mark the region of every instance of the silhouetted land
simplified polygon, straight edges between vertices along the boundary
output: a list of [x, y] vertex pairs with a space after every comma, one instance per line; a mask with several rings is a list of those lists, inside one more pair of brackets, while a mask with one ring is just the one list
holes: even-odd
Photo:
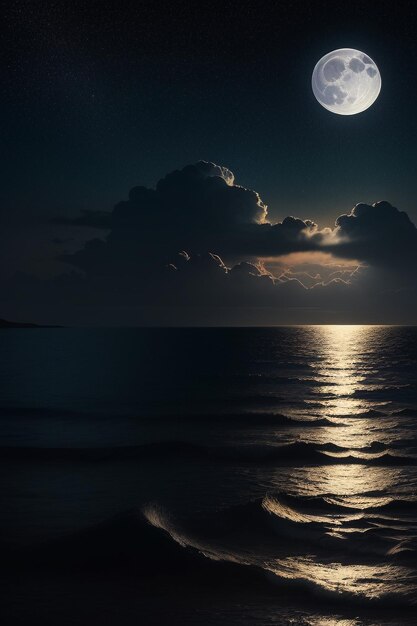
[[48, 325], [40, 325], [33, 323], [28, 323], [11, 321], [3, 319], [0, 319], [0, 329], [19, 328], [60, 328], [60, 326]]

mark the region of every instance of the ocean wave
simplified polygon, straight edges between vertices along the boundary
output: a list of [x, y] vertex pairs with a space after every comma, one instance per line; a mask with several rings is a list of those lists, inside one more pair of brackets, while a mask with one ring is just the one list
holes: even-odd
[[216, 423], [216, 425], [227, 425], [231, 424], [235, 427], [245, 427], [249, 426], [254, 427], [261, 426], [302, 428], [305, 427], [328, 426], [339, 426], [330, 419], [324, 417], [313, 415], [309, 418], [297, 417], [291, 417], [278, 412], [260, 411], [254, 411], [232, 412], [188, 413], [183, 413], [176, 415], [166, 415], [154, 416], [153, 419], [161, 419], [172, 420], [173, 416], [178, 421], [197, 422]]
[[0, 461], [18, 460], [23, 462], [38, 461], [50, 462], [71, 461], [91, 462], [118, 461], [167, 460], [173, 458], [184, 460], [214, 460], [226, 463], [254, 463], [281, 466], [328, 465], [337, 463], [344, 464], [360, 464], [380, 466], [404, 466], [417, 464], [417, 457], [392, 454], [391, 449], [383, 449], [379, 443], [363, 448], [344, 448], [331, 443], [319, 444], [299, 441], [283, 445], [261, 445], [251, 444], [211, 446], [185, 441], [161, 441], [134, 446], [125, 446], [98, 448], [58, 448], [36, 447], [0, 447]]
[[[410, 570], [406, 566], [395, 563], [342, 563], [334, 560], [291, 553], [291, 544], [282, 532], [277, 533], [277, 541], [280, 545], [281, 556], [267, 555], [256, 549], [240, 548], [204, 535], [205, 527], [200, 524], [200, 535], [196, 535], [175, 520], [162, 508], [155, 504], [147, 504], [138, 511], [131, 511], [84, 530], [72, 533], [53, 541], [21, 550], [4, 552], [3, 567], [20, 569], [23, 561], [31, 568], [71, 571], [72, 576], [78, 572], [107, 571], [126, 573], [157, 582], [163, 579], [174, 587], [187, 581], [187, 585], [234, 588], [246, 594], [255, 594], [259, 591], [273, 593], [281, 587], [297, 595], [302, 588], [313, 602], [323, 597], [336, 602], [378, 603], [404, 606], [416, 602], [416, 586]], [[278, 517], [292, 524], [320, 524], [320, 520], [301, 517], [294, 518], [294, 513], [276, 500], [268, 499], [247, 505], [251, 513], [256, 509], [259, 514]], [[391, 550], [393, 556], [406, 551], [406, 545], [396, 545]], [[242, 508], [233, 512], [242, 516]]]
[[417, 416], [417, 409], [408, 407], [406, 408], [400, 409], [395, 411], [390, 414], [393, 416], [398, 416], [413, 417]]
[[416, 389], [414, 385], [406, 384], [401, 385], [391, 385], [377, 386], [370, 388], [357, 389], [351, 394], [351, 398], [366, 399], [370, 397], [383, 400], [392, 400], [395, 398], [400, 398], [404, 399], [404, 397], [415, 398], [416, 394]]
[[[265, 405], [275, 405], [283, 399], [273, 396], [256, 396], [229, 397], [227, 402], [222, 403], [222, 410], [213, 410], [212, 408], [196, 411], [189, 407], [176, 406], [175, 412], [152, 412], [144, 411], [140, 413], [133, 409], [128, 410], [124, 413], [118, 414], [118, 417], [142, 421], [150, 420], [155, 421], [160, 421], [193, 422], [199, 423], [202, 421], [219, 424], [232, 424], [236, 427], [257, 426], [295, 427], [312, 426], [335, 426], [334, 422], [324, 417], [312, 414], [310, 418], [293, 418], [274, 410], [264, 411], [254, 408], [250, 410], [243, 410], [239, 407], [231, 410], [224, 406], [228, 404], [234, 405], [239, 404], [260, 406]], [[65, 417], [86, 419], [93, 418], [101, 419], [106, 418], [114, 419], [115, 415], [109, 408], [106, 412], [89, 413], [85, 411], [64, 409], [57, 407], [30, 407], [6, 406], [0, 408], [0, 417], [49, 418]], [[292, 405], [291, 401], [287, 400], [285, 405]]]

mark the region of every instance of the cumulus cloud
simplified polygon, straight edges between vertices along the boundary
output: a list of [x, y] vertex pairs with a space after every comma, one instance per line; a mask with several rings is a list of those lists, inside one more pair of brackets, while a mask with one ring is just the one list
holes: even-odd
[[383, 201], [370, 205], [362, 203], [355, 206], [350, 213], [337, 218], [335, 232], [337, 243], [330, 249], [339, 256], [363, 260], [375, 266], [407, 269], [415, 265], [417, 258], [417, 230], [406, 213], [397, 209], [387, 202]]
[[292, 251], [316, 249], [325, 234], [311, 221], [287, 216], [281, 223], [271, 224], [267, 218], [267, 207], [257, 192], [235, 184], [234, 174], [228, 169], [208, 162], [201, 161], [169, 174], [158, 182], [155, 189], [138, 186], [131, 189], [128, 200], [119, 202], [111, 213], [89, 211], [69, 222], [79, 226], [102, 227], [110, 230], [103, 245], [98, 238], [76, 254], [61, 257], [66, 262], [88, 272], [101, 272], [105, 265], [109, 271], [111, 266], [119, 271], [130, 271], [144, 257], [166, 260], [180, 248], [199, 253], [215, 251], [228, 261], [239, 260], [242, 256], [253, 257], [285, 254]]
[[[151, 318], [157, 320], [160, 311], [165, 311], [164, 323], [169, 322], [169, 311], [196, 307], [206, 311], [230, 307], [236, 309], [236, 322], [242, 310], [264, 309], [274, 311], [270, 323], [395, 321], [405, 324], [400, 307], [406, 304], [409, 315], [417, 314], [417, 297], [413, 272], [416, 268], [417, 231], [407, 215], [384, 201], [373, 205], [359, 204], [350, 212], [337, 218], [334, 229], [321, 229], [311, 220], [289, 216], [274, 224], [268, 220], [268, 209], [258, 193], [236, 184], [234, 175], [228, 168], [201, 161], [169, 174], [160, 180], [154, 189], [139, 186], [131, 189], [127, 200], [118, 203], [111, 213], [87, 211], [67, 224], [106, 229], [105, 237], [88, 240], [77, 252], [61, 254], [60, 259], [73, 271], [52, 280], [42, 281], [33, 277], [21, 276], [7, 286], [8, 303], [19, 309], [41, 303], [42, 309], [57, 310], [56, 317], [48, 317], [45, 321], [67, 323], [79, 316], [81, 321], [88, 311], [95, 311], [95, 323], [100, 323], [104, 314], [122, 323], [127, 310], [136, 311], [138, 323]], [[392, 319], [382, 319], [382, 315], [390, 315]]]
[[197, 253], [216, 252], [227, 262], [286, 255], [295, 252], [327, 251], [341, 258], [356, 259], [377, 266], [404, 266], [416, 261], [417, 230], [406, 214], [386, 202], [378, 202], [373, 205], [357, 204], [350, 213], [337, 218], [334, 229], [321, 229], [311, 220], [288, 216], [281, 222], [273, 224], [268, 219], [268, 209], [258, 193], [236, 184], [234, 175], [228, 168], [201, 161], [169, 174], [158, 182], [155, 189], [138, 186], [131, 189], [128, 199], [117, 204], [112, 213], [86, 211], [71, 222], [76, 225], [107, 228], [109, 232], [104, 241], [100, 239], [93, 240], [75, 254], [63, 256], [62, 260], [82, 270], [98, 274], [111, 271], [132, 273], [137, 271], [145, 258], [164, 263], [169, 262], [171, 255], [182, 249]]

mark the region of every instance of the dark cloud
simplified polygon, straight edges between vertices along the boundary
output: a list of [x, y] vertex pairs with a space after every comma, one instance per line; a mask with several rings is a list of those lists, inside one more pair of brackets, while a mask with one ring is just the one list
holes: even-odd
[[[159, 319], [169, 324], [171, 310], [173, 324], [182, 320], [180, 311], [199, 309], [210, 317], [209, 310], [234, 309], [235, 322], [239, 323], [240, 311], [258, 309], [274, 311], [274, 323], [310, 323], [395, 321], [399, 323], [410, 323], [403, 315], [417, 316], [417, 296], [415, 286], [417, 231], [407, 215], [386, 202], [357, 205], [350, 213], [337, 218], [335, 228], [320, 230], [314, 222], [289, 216], [275, 225], [268, 221], [267, 207], [256, 192], [237, 185], [230, 169], [206, 162], [200, 162], [167, 175], [153, 189], [133, 187], [127, 200], [118, 203], [111, 214], [87, 212], [69, 223], [97, 228], [100, 224], [108, 230], [103, 239], [91, 239], [79, 250], [59, 257], [71, 271], [49, 280], [20, 275], [3, 287], [2, 307], [5, 314], [13, 310], [25, 310], [25, 317], [52, 323], [99, 323], [135, 323], [151, 323]], [[326, 259], [320, 263], [315, 262], [318, 257]]]
[[63, 261], [85, 271], [98, 274], [111, 271], [136, 272], [144, 257], [158, 262], [168, 262], [171, 255], [180, 249], [201, 253], [215, 251], [228, 261], [235, 261], [244, 255], [248, 257], [285, 254], [292, 251], [315, 249], [321, 236], [313, 222], [290, 217], [285, 218], [283, 222], [273, 225], [267, 221], [267, 208], [258, 193], [235, 184], [233, 173], [226, 168], [211, 163], [200, 161], [181, 170], [174, 171], [158, 182], [155, 189], [138, 186], [131, 189], [128, 200], [118, 203], [111, 214], [99, 213], [89, 211], [69, 223], [77, 225], [108, 228], [109, 232], [104, 241], [99, 239], [93, 240], [77, 253], [60, 257]]
[[82, 210], [81, 215], [75, 218], [71, 218], [59, 217], [55, 218], [50, 222], [57, 224], [77, 226], [85, 226], [97, 229], [111, 229], [111, 213], [103, 211]]
[[131, 189], [128, 200], [119, 202], [111, 213], [87, 211], [70, 222], [77, 225], [108, 228], [109, 232], [105, 239], [93, 239], [76, 253], [62, 256], [61, 260], [84, 271], [96, 274], [117, 272], [136, 273], [146, 258], [156, 263], [167, 264], [180, 248], [195, 253], [217, 252], [226, 262], [232, 263], [246, 259], [279, 256], [295, 252], [326, 250], [339, 257], [357, 259], [374, 265], [405, 266], [415, 261], [417, 244], [417, 230], [407, 215], [386, 202], [378, 202], [374, 205], [358, 204], [350, 213], [337, 218], [334, 231], [320, 230], [314, 222], [289, 216], [275, 225], [268, 221], [267, 207], [258, 193], [235, 184], [234, 174], [228, 169], [211, 163], [201, 161], [169, 174], [158, 182], [154, 190], [139, 186]]
[[340, 216], [336, 221], [336, 233], [338, 241], [332, 247], [332, 251], [339, 256], [358, 259], [375, 266], [388, 267], [393, 269], [400, 268], [404, 271], [414, 269], [417, 259], [417, 230], [405, 212], [400, 211], [387, 202], [383, 201], [370, 205], [362, 203], [355, 206], [349, 214]]
[[263, 223], [267, 210], [257, 193], [234, 184], [234, 174], [226, 168], [209, 162], [201, 161], [170, 173], [158, 182], [155, 189], [137, 186], [130, 190], [128, 200], [119, 202], [112, 213], [89, 211], [84, 211], [79, 218], [59, 221], [74, 224], [115, 229], [126, 227], [134, 227], [140, 231], [150, 226], [155, 230], [161, 230], [166, 223], [178, 230], [184, 225], [189, 227], [193, 226], [215, 228], [216, 226], [227, 227], [238, 224]]
[[181, 252], [173, 257], [172, 262], [164, 267], [156, 267], [144, 260], [143, 266], [136, 276], [107, 276], [73, 272], [48, 281], [21, 275], [3, 293], [2, 309], [8, 314], [13, 311], [24, 312], [24, 316], [37, 322], [102, 325], [115, 324], [222, 324], [226, 318], [232, 324], [349, 323], [413, 323], [417, 318], [417, 295], [415, 286], [410, 283], [401, 287], [385, 280], [385, 275], [378, 275], [365, 268], [342, 275], [330, 276], [309, 286], [304, 285], [302, 273], [295, 272], [275, 277], [255, 264], [242, 262], [230, 268], [215, 253], [198, 255]]

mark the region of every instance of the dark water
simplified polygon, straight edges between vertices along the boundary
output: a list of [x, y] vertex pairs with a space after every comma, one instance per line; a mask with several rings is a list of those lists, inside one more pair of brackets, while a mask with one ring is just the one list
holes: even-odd
[[417, 328], [333, 326], [261, 329], [90, 330], [70, 329], [7, 330], [0, 334], [1, 440], [1, 571], [5, 624], [237, 624], [337, 626], [417, 625]]

